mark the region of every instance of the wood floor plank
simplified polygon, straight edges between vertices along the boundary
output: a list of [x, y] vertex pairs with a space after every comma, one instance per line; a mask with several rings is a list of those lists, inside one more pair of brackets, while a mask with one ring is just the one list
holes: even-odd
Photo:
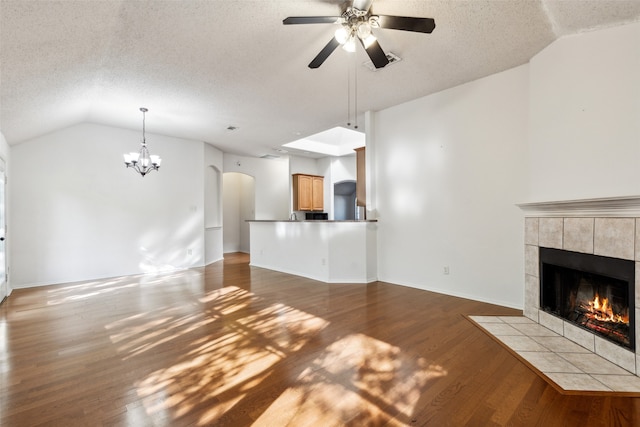
[[465, 318], [469, 315], [519, 315], [517, 310], [380, 282], [368, 284], [329, 284], [249, 266], [247, 254], [227, 254], [224, 261], [197, 269], [154, 276], [134, 276], [17, 290], [0, 307], [0, 426], [75, 425], [134, 426], [279, 426], [284, 425], [353, 426], [640, 426], [640, 398], [616, 396], [563, 395]]

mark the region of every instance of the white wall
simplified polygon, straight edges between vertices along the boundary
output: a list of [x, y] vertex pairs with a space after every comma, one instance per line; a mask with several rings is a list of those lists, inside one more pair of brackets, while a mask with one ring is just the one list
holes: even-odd
[[[372, 114], [374, 138], [367, 140], [367, 150], [375, 143], [376, 193], [378, 220], [378, 276], [379, 280], [515, 307], [523, 306], [523, 216], [515, 204], [522, 199], [526, 186], [524, 168], [526, 164], [528, 104], [528, 67], [526, 65]], [[450, 275], [443, 275], [445, 265], [449, 267]]]
[[331, 185], [340, 182], [350, 180], [356, 180], [357, 176], [357, 171], [356, 158], [355, 153], [352, 155], [331, 158], [331, 175], [332, 181]]
[[[5, 248], [5, 263], [8, 268], [10, 265], [10, 260], [11, 236], [8, 230], [9, 230], [11, 221], [10, 216], [10, 185], [5, 185], [5, 222], [7, 226], [7, 230], [5, 230], [5, 236], [6, 238], [4, 242]], [[10, 148], [2, 132], [0, 130], [0, 158], [5, 162], [5, 175], [9, 180], [10, 172]], [[11, 285], [12, 275], [7, 272], [8, 276], [8, 279], [4, 286], [4, 289], [0, 291], [0, 301], [7, 295], [11, 293]]]
[[293, 155], [289, 157], [289, 173], [290, 175], [298, 173], [304, 174], [317, 175], [321, 175], [322, 173], [318, 166], [318, 162], [316, 159]]
[[530, 118], [529, 186], [528, 201], [566, 200], [584, 198], [636, 195], [640, 194], [640, 38], [640, 24], [637, 23], [560, 39], [549, 46], [530, 61], [530, 91], [531, 95]]
[[146, 134], [150, 152], [164, 158], [161, 169], [143, 177], [123, 165], [122, 154], [140, 149], [140, 132], [90, 124], [82, 124], [55, 132], [12, 147], [12, 165], [10, 211], [12, 219], [12, 252], [11, 267], [13, 288], [201, 266], [204, 262], [204, 232], [203, 143], [158, 135]]
[[289, 159], [264, 159], [247, 157], [224, 153], [224, 172], [237, 172], [255, 177], [255, 219], [265, 220], [270, 219], [276, 219], [280, 220], [288, 218], [291, 206], [289, 200], [290, 189]]
[[205, 181], [204, 183], [205, 223], [205, 264], [210, 264], [214, 262], [222, 260], [223, 256], [222, 204], [223, 156], [222, 151], [208, 144], [204, 144], [204, 151]]

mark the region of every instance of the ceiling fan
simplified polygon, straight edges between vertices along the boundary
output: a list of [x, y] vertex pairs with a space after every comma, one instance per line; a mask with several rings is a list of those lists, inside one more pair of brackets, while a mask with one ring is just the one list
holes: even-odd
[[435, 21], [431, 18], [405, 17], [400, 16], [374, 15], [369, 11], [374, 0], [353, 0], [352, 6], [346, 8], [341, 16], [288, 17], [282, 21], [284, 25], [329, 23], [342, 25], [336, 31], [334, 36], [329, 42], [311, 62], [309, 68], [318, 68], [340, 44], [347, 51], [354, 52], [358, 41], [362, 45], [376, 68], [382, 68], [388, 64], [389, 60], [372, 33], [372, 28], [382, 28], [425, 33], [431, 33], [435, 27]]

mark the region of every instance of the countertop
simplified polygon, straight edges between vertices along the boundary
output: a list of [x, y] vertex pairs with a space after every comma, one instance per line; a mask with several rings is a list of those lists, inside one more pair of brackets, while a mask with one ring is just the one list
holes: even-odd
[[377, 222], [377, 219], [371, 219], [369, 220], [246, 220], [246, 222], [275, 222], [298, 223], [303, 223], [301, 222], [310, 223], [358, 223]]

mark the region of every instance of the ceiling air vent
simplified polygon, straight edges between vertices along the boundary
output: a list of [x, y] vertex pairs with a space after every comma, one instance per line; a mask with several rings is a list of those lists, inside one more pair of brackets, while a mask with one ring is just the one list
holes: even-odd
[[[387, 68], [391, 65], [395, 63], [400, 62], [402, 59], [398, 56], [395, 54], [391, 52], [390, 52], [386, 54], [386, 56], [389, 61], [389, 63], [384, 67], [381, 69]], [[362, 65], [372, 71], [376, 71], [378, 70], [374, 65], [372, 61], [369, 61], [362, 64]]]

